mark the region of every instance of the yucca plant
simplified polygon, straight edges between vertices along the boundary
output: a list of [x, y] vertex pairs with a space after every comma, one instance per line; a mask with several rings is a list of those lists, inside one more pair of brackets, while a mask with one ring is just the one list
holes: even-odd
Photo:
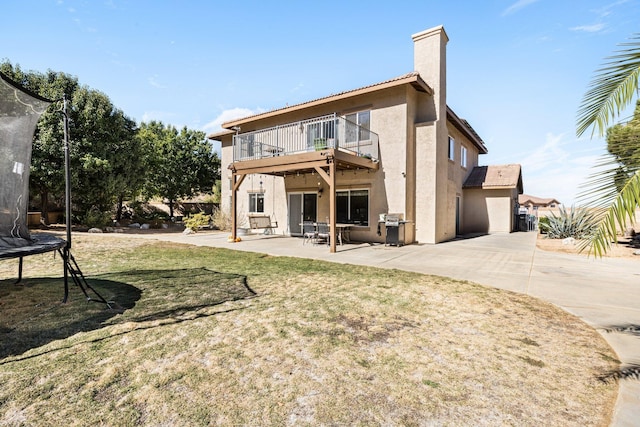
[[541, 231], [547, 234], [547, 238], [558, 239], [562, 239], [572, 237], [576, 239], [587, 239], [591, 237], [595, 231], [596, 225], [596, 217], [592, 212], [586, 209], [572, 207], [570, 210], [560, 207], [558, 215], [554, 213], [547, 217], [547, 221], [539, 223], [539, 226]]

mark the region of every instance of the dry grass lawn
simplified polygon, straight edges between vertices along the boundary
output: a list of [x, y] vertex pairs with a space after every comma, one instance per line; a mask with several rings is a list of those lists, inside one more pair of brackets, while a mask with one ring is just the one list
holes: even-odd
[[485, 425], [608, 426], [617, 392], [617, 384], [601, 382], [597, 377], [619, 366], [612, 351], [597, 332], [571, 315], [551, 305], [526, 296], [441, 277], [283, 257], [101, 236], [82, 235], [74, 241], [75, 256], [94, 287], [119, 305], [114, 311], [86, 301], [75, 288], [68, 305], [58, 303], [62, 293], [58, 259], [49, 254], [25, 259], [25, 284], [14, 286], [16, 261], [1, 261], [0, 265], [0, 425], [189, 425]]

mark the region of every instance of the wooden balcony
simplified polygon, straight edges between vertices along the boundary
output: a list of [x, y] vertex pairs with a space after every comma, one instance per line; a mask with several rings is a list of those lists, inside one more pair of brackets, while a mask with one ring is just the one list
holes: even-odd
[[236, 135], [233, 139], [233, 162], [230, 167], [235, 173], [246, 174], [256, 173], [285, 175], [289, 172], [313, 169], [334, 162], [338, 170], [378, 169], [378, 135], [373, 132], [334, 114], [326, 116]]

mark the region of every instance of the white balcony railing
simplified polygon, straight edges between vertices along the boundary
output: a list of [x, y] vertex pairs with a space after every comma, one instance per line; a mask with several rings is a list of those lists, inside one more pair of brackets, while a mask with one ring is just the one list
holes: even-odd
[[359, 156], [378, 160], [378, 134], [345, 119], [344, 117], [333, 114], [329, 115], [245, 133], [235, 134], [233, 140], [233, 161], [255, 160], [272, 157], [295, 154], [329, 148], [341, 149]]

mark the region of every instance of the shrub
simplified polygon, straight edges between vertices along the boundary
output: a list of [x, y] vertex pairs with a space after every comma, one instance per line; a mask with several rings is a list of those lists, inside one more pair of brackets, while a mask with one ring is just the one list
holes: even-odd
[[542, 234], [546, 234], [549, 226], [549, 218], [545, 216], [544, 217], [540, 217], [538, 220], [538, 227], [540, 231]]
[[[232, 224], [232, 220], [231, 215], [224, 211], [220, 208], [215, 208], [212, 217], [212, 222], [214, 227], [222, 231], [227, 231], [231, 230]], [[247, 216], [243, 213], [237, 213], [237, 228], [247, 228]]]
[[94, 207], [87, 211], [82, 222], [86, 226], [90, 228], [103, 228], [107, 226], [111, 225], [112, 220], [112, 216], [110, 212], [102, 212]]
[[227, 231], [231, 229], [231, 223], [232, 223], [230, 215], [229, 215], [220, 208], [214, 210], [212, 217], [212, 222], [214, 227], [222, 231]]
[[183, 220], [184, 226], [195, 232], [201, 227], [209, 226], [211, 220], [211, 216], [201, 212], [198, 213], [194, 214]]
[[548, 223], [540, 222], [540, 228], [541, 232], [546, 233], [548, 238], [557, 239], [562, 239], [570, 237], [577, 239], [583, 239], [588, 238], [594, 233], [596, 226], [596, 220], [593, 214], [584, 208], [572, 208], [568, 211], [561, 207], [558, 216], [554, 213], [547, 217]]

